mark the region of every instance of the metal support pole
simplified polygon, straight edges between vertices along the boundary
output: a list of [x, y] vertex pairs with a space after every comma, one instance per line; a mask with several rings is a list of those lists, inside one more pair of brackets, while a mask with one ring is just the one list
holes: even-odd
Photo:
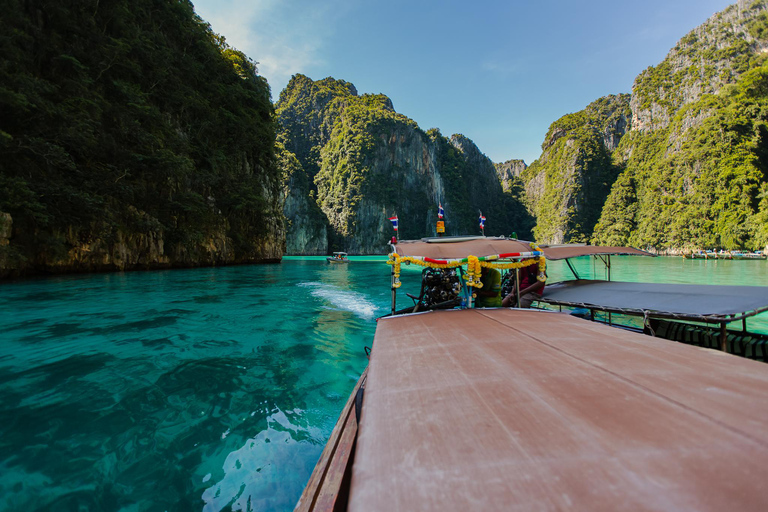
[[391, 312], [394, 316], [396, 309], [396, 296], [395, 277], [394, 264], [391, 269]]
[[727, 353], [728, 352], [727, 347], [727, 337], [726, 322], [721, 322], [720, 335], [720, 339], [721, 349], [722, 351]]
[[581, 278], [579, 276], [578, 274], [572, 265], [569, 259], [566, 258], [565, 260], [568, 266], [577, 280]]
[[[606, 259], [607, 273], [607, 279], [609, 283], [611, 280], [611, 256], [612, 255], [608, 254]], [[608, 311], [608, 324], [612, 326], [612, 313]]]
[[519, 269], [517, 268], [515, 269], [516, 277], [515, 281], [516, 303], [516, 307], [519, 308], [521, 307], [520, 300], [520, 289], [519, 284], [520, 286]]
[[743, 332], [746, 333], [747, 333], [747, 317], [744, 317], [742, 320], [743, 328]]

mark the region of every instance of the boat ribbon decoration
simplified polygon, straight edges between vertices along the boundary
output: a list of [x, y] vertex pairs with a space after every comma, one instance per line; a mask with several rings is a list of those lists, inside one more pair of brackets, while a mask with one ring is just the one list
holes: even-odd
[[[387, 264], [393, 266], [394, 274], [394, 288], [399, 288], [402, 284], [400, 280], [401, 264], [408, 264], [412, 263], [419, 266], [437, 269], [449, 269], [467, 265], [467, 272], [464, 278], [468, 287], [482, 288], [481, 275], [483, 267], [499, 269], [518, 269], [538, 264], [537, 280], [546, 282], [546, 259], [544, 254], [536, 244], [530, 244], [532, 251], [528, 252], [506, 253], [482, 257], [470, 255], [465, 258], [440, 260], [427, 257], [401, 256], [394, 252], [389, 254]], [[509, 261], [503, 262], [499, 261], [510, 258], [525, 258], [519, 261]]]

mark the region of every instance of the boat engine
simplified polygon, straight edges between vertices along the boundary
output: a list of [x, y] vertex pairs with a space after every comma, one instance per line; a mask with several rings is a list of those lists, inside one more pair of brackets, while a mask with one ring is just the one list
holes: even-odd
[[516, 274], [514, 270], [508, 270], [502, 278], [501, 287], [501, 297], [503, 298], [512, 293], [515, 289]]
[[460, 278], [455, 269], [438, 269], [426, 268], [422, 274], [422, 294], [421, 301], [427, 308], [444, 307], [453, 307], [452, 301], [458, 301], [461, 291], [461, 287]]

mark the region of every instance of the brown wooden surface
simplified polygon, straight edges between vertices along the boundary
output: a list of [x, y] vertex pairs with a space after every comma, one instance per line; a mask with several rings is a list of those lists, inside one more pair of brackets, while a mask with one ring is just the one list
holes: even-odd
[[358, 390], [366, 381], [367, 369], [362, 374], [343, 409], [331, 435], [293, 512], [318, 511], [329, 512], [333, 510], [344, 473], [356, 438], [357, 428], [357, 423], [355, 415], [355, 397]]
[[[507, 253], [524, 252], [532, 251], [529, 243], [513, 240], [501, 239], [491, 237], [459, 242], [452, 241], [436, 242], [426, 242], [419, 240], [410, 240], [399, 241], [395, 247], [398, 254], [402, 256], [410, 256], [427, 257], [437, 259], [460, 259], [471, 255], [482, 257]], [[546, 258], [554, 260], [589, 255], [621, 254], [654, 256], [650, 253], [629, 247], [597, 246], [573, 245], [567, 244], [554, 246], [544, 246], [540, 249], [544, 252]]]
[[472, 255], [480, 257], [505, 253], [524, 252], [532, 251], [528, 245], [519, 241], [493, 238], [478, 238], [478, 239], [460, 242], [426, 242], [418, 240], [410, 241], [399, 241], [395, 247], [398, 254], [402, 256], [411, 256], [426, 257], [438, 259], [459, 259]]
[[353, 468], [349, 509], [354, 511], [579, 510], [768, 510], [768, 494], [762, 481], [768, 470], [768, 365], [719, 352], [648, 337], [552, 312], [501, 309], [444, 311], [380, 320], [377, 326]]

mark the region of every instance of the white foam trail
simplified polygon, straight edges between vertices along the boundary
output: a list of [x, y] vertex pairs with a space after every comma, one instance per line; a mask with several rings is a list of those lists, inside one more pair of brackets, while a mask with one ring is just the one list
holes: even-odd
[[310, 289], [310, 293], [315, 297], [322, 299], [333, 304], [336, 308], [352, 312], [364, 319], [369, 319], [374, 317], [376, 312], [376, 306], [366, 298], [364, 294], [339, 288], [335, 286], [317, 282], [303, 282], [298, 285]]

